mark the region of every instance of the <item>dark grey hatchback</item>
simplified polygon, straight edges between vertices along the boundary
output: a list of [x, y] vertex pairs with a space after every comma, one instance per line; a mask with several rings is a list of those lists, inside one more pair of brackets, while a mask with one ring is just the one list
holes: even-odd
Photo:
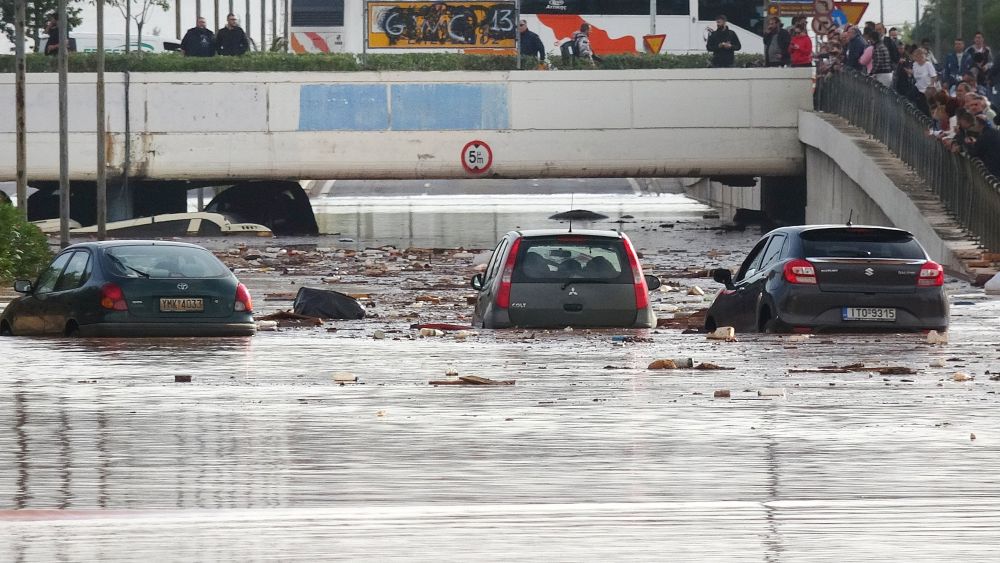
[[711, 331], [721, 326], [733, 326], [739, 331], [784, 332], [807, 332], [813, 330], [947, 330], [949, 317], [948, 302], [943, 289], [944, 269], [932, 260], [911, 233], [887, 227], [818, 225], [779, 228], [768, 233], [753, 247], [734, 278], [730, 270], [720, 269], [713, 272], [714, 279], [725, 285], [707, 312], [705, 329]]
[[545, 328], [580, 327], [621, 327], [650, 328], [657, 325], [647, 291], [661, 286], [658, 278], [644, 275], [637, 255], [628, 236], [616, 231], [600, 231], [534, 230], [509, 232], [500, 240], [484, 273], [473, 277], [472, 285], [479, 293], [473, 316], [473, 325], [486, 328], [529, 327]]
[[116, 241], [83, 243], [70, 246], [59, 253], [33, 284], [25, 279], [15, 282], [15, 291], [25, 294], [9, 303], [0, 317], [0, 335], [158, 336], [238, 336], [255, 334], [251, 297], [246, 289], [218, 258], [202, 247], [190, 244], [159, 241]]

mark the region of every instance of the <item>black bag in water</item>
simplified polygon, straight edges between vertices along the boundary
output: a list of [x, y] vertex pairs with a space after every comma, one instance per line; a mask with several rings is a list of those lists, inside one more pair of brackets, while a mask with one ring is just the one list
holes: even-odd
[[340, 292], [302, 287], [297, 293], [293, 306], [293, 312], [302, 315], [327, 319], [347, 319], [356, 320], [365, 318], [365, 311], [358, 301], [351, 297]]

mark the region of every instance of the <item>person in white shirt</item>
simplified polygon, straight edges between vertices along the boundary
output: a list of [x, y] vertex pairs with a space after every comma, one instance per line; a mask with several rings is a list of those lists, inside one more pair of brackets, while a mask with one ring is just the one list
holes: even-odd
[[913, 66], [912, 64], [913, 77], [917, 90], [923, 95], [928, 87], [933, 85], [936, 86], [938, 82], [937, 72], [933, 65], [927, 60], [926, 51], [921, 48], [917, 48], [913, 54]]

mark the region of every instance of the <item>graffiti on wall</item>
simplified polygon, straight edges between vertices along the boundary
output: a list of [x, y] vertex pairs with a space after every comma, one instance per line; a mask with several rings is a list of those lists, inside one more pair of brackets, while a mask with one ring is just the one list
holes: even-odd
[[517, 30], [517, 14], [514, 2], [483, 1], [479, 2], [410, 2], [370, 1], [368, 5], [368, 15], [367, 44], [369, 49], [392, 48], [449, 49], [514, 49]]

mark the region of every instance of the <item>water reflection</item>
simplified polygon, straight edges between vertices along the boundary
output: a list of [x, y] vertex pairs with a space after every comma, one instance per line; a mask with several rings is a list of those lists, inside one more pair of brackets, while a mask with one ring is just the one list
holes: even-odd
[[[313, 201], [321, 234], [334, 234], [373, 246], [389, 244], [401, 247], [445, 247], [490, 248], [508, 230], [567, 227], [567, 223], [547, 219], [552, 215], [569, 209], [570, 201], [567, 197], [541, 196], [493, 196], [486, 198], [435, 196], [406, 198], [333, 198]], [[625, 219], [625, 231], [632, 222], [648, 220], [697, 220], [708, 208], [681, 195], [665, 194], [659, 197], [606, 194], [577, 197], [572, 203], [576, 208], [584, 208], [609, 216], [606, 221], [576, 223], [577, 228], [613, 229], [623, 226], [616, 220], [629, 214], [633, 219]]]

